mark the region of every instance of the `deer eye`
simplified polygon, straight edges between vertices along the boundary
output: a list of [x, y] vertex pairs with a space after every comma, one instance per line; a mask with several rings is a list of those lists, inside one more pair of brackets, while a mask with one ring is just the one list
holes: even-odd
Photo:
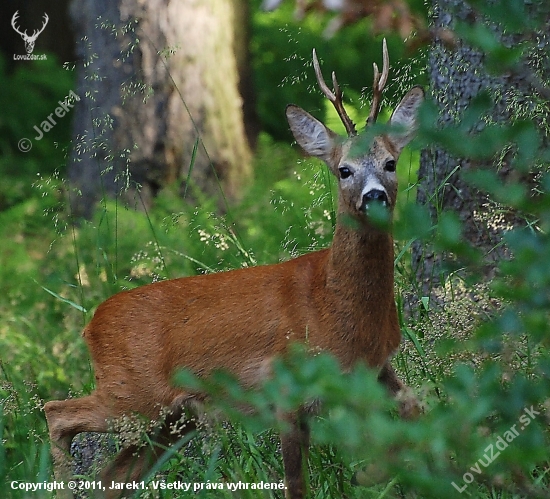
[[340, 175], [341, 179], [345, 179], [353, 175], [353, 172], [347, 167], [340, 167], [339, 170]]
[[388, 160], [385, 164], [385, 170], [389, 172], [395, 172], [396, 168], [396, 161], [392, 159], [393, 160]]

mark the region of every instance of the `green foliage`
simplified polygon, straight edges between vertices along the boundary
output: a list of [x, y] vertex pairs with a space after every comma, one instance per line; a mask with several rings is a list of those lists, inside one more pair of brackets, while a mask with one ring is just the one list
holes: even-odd
[[[438, 252], [444, 252], [451, 261], [443, 278], [441, 307], [434, 307], [422, 300], [424, 315], [402, 318], [404, 333], [413, 341], [396, 360], [408, 379], [425, 393], [426, 413], [415, 422], [405, 422], [392, 417], [391, 404], [375, 381], [375, 375], [359, 367], [344, 375], [331, 357], [298, 351], [275, 363], [274, 374], [259, 390], [247, 391], [226, 373], [217, 373], [205, 381], [183, 374], [179, 381], [212, 394], [217, 407], [255, 431], [265, 427], [285, 427], [274, 417], [273, 406], [289, 412], [316, 399], [322, 403], [322, 417], [312, 418], [312, 435], [317, 444], [344, 447], [348, 466], [361, 465], [370, 472], [361, 474], [363, 484], [372, 487], [372, 477], [396, 478], [402, 490], [420, 497], [545, 497], [547, 493], [547, 465], [549, 457], [548, 410], [550, 268], [548, 264], [550, 207], [548, 132], [534, 116], [517, 116], [507, 124], [494, 124], [488, 117], [493, 104], [490, 95], [481, 93], [464, 113], [458, 125], [436, 129], [436, 112], [427, 104], [422, 110], [419, 141], [439, 144], [456, 156], [488, 161], [508, 152], [507, 163], [516, 173], [504, 181], [495, 170], [478, 170], [467, 175], [470, 183], [488, 194], [504, 210], [515, 210], [525, 221], [524, 226], [510, 227], [503, 241], [510, 255], [499, 263], [495, 278], [484, 278], [481, 253], [467, 242], [458, 215], [450, 212], [439, 213], [435, 224], [423, 209], [405, 206], [399, 211], [393, 234], [407, 248], [413, 238], [430, 239]], [[485, 52], [485, 61], [492, 71], [520, 70], [533, 41], [512, 47], [504, 46], [492, 30], [478, 23], [459, 27], [458, 33]], [[505, 7], [533, 23], [532, 15], [523, 14], [518, 2], [498, 3], [499, 14], [493, 18], [499, 22]], [[239, 402], [256, 407], [255, 417], [238, 415]], [[536, 175], [537, 183], [528, 187], [521, 176], [528, 172]], [[459, 327], [464, 312], [474, 319], [465, 331]], [[397, 279], [401, 287], [407, 275], [405, 265]], [[477, 294], [481, 284], [485, 297], [469, 299], [468, 294]], [[515, 20], [505, 24], [511, 30], [523, 25]], [[313, 486], [312, 497], [320, 491]], [[495, 3], [484, 13], [491, 14]]]
[[[520, 375], [507, 385], [500, 383], [498, 366], [491, 362], [477, 373], [470, 366], [458, 365], [451, 376], [443, 380], [440, 387], [449, 400], [436, 404], [419, 420], [412, 422], [394, 418], [389, 410], [395, 403], [389, 399], [376, 379], [376, 374], [359, 365], [348, 374], [341, 373], [338, 365], [330, 355], [322, 354], [313, 357], [303, 350], [297, 349], [284, 359], [275, 363], [272, 378], [264, 383], [261, 390], [249, 391], [243, 389], [234, 378], [226, 373], [216, 373], [205, 381], [183, 372], [178, 379], [182, 385], [212, 394], [216, 407], [255, 431], [274, 426], [284, 432], [286, 425], [274, 418], [273, 406], [289, 412], [316, 400], [321, 403], [323, 417], [312, 419], [312, 438], [320, 445], [332, 444], [344, 450], [348, 466], [355, 462], [370, 468], [371, 474], [384, 477], [397, 476], [404, 489], [419, 492], [425, 497], [461, 497], [451, 483], [464, 487], [463, 477], [481, 459], [485, 463], [475, 477], [480, 482], [469, 489], [478, 489], [494, 480], [511, 480], [514, 473], [523, 472], [528, 476], [537, 469], [537, 464], [547, 459], [547, 450], [540, 444], [545, 440], [546, 421], [539, 400], [546, 392], [542, 382], [534, 383]], [[254, 417], [241, 415], [235, 408], [244, 403], [257, 409]], [[373, 480], [368, 475], [364, 480]]]
[[[61, 118], [52, 116], [56, 123], [42, 140], [35, 140], [39, 133], [33, 127], [41, 128], [41, 123], [48, 119], [48, 115], [54, 113], [59, 101], [63, 101], [73, 86], [73, 73], [60, 67], [54, 56], [49, 55], [46, 61], [32, 61], [29, 65], [17, 64], [12, 73], [8, 73], [5, 60], [0, 55], [0, 108], [2, 112], [0, 119], [0, 175], [9, 182], [4, 181], [0, 187], [0, 211], [29, 197], [32, 191], [31, 187], [36, 178], [37, 174], [50, 175], [63, 168], [66, 158], [71, 121], [70, 113]], [[31, 149], [26, 153], [17, 148], [19, 141], [25, 138], [29, 139], [32, 143]]]
[[[325, 101], [318, 87], [312, 64], [312, 48], [316, 49], [326, 81], [331, 84], [331, 72], [335, 72], [342, 87], [346, 104], [351, 109], [350, 116], [357, 121], [358, 129], [363, 125], [368, 114], [372, 92], [373, 71], [371, 61], [377, 61], [380, 67], [382, 58], [381, 37], [373, 37], [370, 33], [368, 20], [363, 20], [338, 32], [328, 40], [323, 33], [332, 15], [309, 16], [302, 20], [293, 19], [293, 2], [284, 3], [274, 12], [264, 13], [259, 7], [261, 1], [256, 1], [257, 7], [253, 16], [251, 49], [258, 114], [264, 130], [277, 140], [291, 141], [292, 137], [282, 110], [285, 103], [296, 103], [337, 131], [344, 130], [338, 118], [325, 120]], [[422, 70], [425, 66], [426, 56], [425, 52], [406, 53], [401, 40], [395, 35], [387, 34], [389, 52], [391, 56], [392, 77], [385, 92], [385, 98], [394, 104], [413, 84], [422, 84]]]
[[[455, 213], [443, 212], [433, 221], [427, 210], [414, 204], [414, 179], [418, 153], [404, 153], [399, 166], [401, 189], [393, 230], [397, 242], [395, 279], [404, 346], [393, 362], [403, 379], [415, 389], [425, 406], [425, 412], [416, 422], [397, 419], [395, 405], [376, 382], [376, 374], [361, 365], [345, 374], [329, 354], [311, 355], [299, 348], [275, 363], [274, 374], [259, 390], [247, 391], [225, 372], [204, 380], [181, 374], [180, 382], [212, 393], [216, 409], [229, 416], [232, 423], [201, 421], [191, 441], [184, 440], [166, 453], [151, 479], [199, 483], [278, 482], [283, 474], [275, 428], [285, 430], [272, 408], [293, 409], [304, 403], [322, 401], [321, 413], [311, 418], [313, 445], [309, 461], [311, 497], [547, 497], [549, 451], [548, 414], [550, 264], [550, 183], [547, 121], [519, 115], [506, 124], [495, 125], [489, 118], [491, 96], [480, 95], [465, 113], [459, 125], [437, 129], [434, 109], [427, 105], [422, 109], [418, 143], [438, 143], [454, 154], [485, 161], [509, 152], [508, 165], [519, 174], [504, 182], [492, 169], [471, 172], [469, 182], [491, 196], [500, 210], [516, 210], [525, 221], [524, 226], [509, 230], [503, 242], [510, 251], [491, 279], [484, 277], [480, 251], [466, 243], [460, 218]], [[256, 160], [256, 180], [242, 201], [222, 216], [208, 198], [198, 208], [187, 205], [170, 189], [163, 190], [150, 214], [129, 211], [114, 199], [101, 204], [92, 220], [75, 227], [65, 209], [64, 182], [54, 173], [64, 161], [52, 139], [68, 121], [60, 122], [48, 138], [33, 145], [38, 156], [22, 156], [14, 147], [29, 123], [39, 124], [52, 110], [46, 104], [66, 96], [71, 82], [54, 83], [47, 99], [31, 83], [39, 72], [22, 69], [10, 76], [0, 70], [0, 78], [27, 90], [33, 104], [2, 115], [2, 168], [21, 188], [6, 187], [0, 215], [0, 344], [1, 358], [0, 409], [0, 486], [8, 497], [28, 497], [8, 486], [11, 480], [37, 482], [51, 479], [46, 425], [41, 409], [42, 401], [90, 392], [94, 382], [80, 331], [99, 303], [113, 293], [161, 279], [280, 261], [330, 245], [334, 220], [334, 184], [324, 166], [301, 158], [295, 151], [262, 135]], [[309, 21], [295, 34], [274, 27], [285, 19], [282, 13], [257, 24], [288, 41], [289, 54], [273, 56], [259, 41], [255, 51], [259, 86], [266, 90], [258, 105], [274, 136], [281, 136], [282, 125], [270, 121], [273, 107], [262, 79], [285, 83], [277, 97], [279, 108], [292, 78], [312, 77], [308, 49], [298, 56], [292, 40], [307, 39]], [[418, 240], [434, 242], [434, 251], [448, 255], [448, 264], [438, 286], [437, 305], [421, 294], [408, 258], [412, 244]], [[517, 71], [535, 43], [532, 39], [517, 47], [503, 47], [491, 32], [476, 24], [458, 27], [461, 35], [484, 50], [492, 70]], [[539, 20], [523, 16], [522, 2], [508, 0], [501, 2], [474, 2], [478, 8], [511, 31]], [[349, 80], [335, 59], [356, 68], [372, 56], [357, 49], [322, 55], [328, 69], [336, 69], [342, 82]], [[345, 91], [356, 99], [359, 114], [363, 113], [359, 91], [369, 81], [362, 76]], [[235, 497], [229, 490], [201, 490], [198, 497]], [[302, 107], [323, 110], [320, 99], [295, 98]], [[277, 492], [244, 491], [238, 497], [280, 497]], [[19, 94], [1, 97], [7, 109], [24, 98]], [[535, 172], [536, 184], [528, 187], [519, 179], [526, 172]], [[418, 296], [419, 310], [412, 314], [405, 297]], [[238, 410], [242, 402], [257, 409], [252, 415]], [[166, 491], [159, 497], [186, 497], [180, 493]], [[276, 65], [286, 58], [296, 66]], [[15, 169], [29, 175], [15, 178]], [[376, 44], [369, 49], [377, 59]], [[516, 20], [504, 13], [516, 12]]]

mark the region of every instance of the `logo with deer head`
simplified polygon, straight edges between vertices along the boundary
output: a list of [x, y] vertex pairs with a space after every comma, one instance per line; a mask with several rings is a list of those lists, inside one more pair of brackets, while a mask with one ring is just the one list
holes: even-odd
[[32, 54], [37, 37], [40, 35], [45, 28], [49, 20], [48, 15], [44, 12], [43, 20], [43, 24], [40, 30], [34, 30], [33, 35], [28, 35], [26, 30], [23, 32], [18, 28], [16, 22], [19, 16], [18, 10], [12, 17], [11, 24], [14, 30], [21, 36], [25, 43], [25, 48], [28, 55]]

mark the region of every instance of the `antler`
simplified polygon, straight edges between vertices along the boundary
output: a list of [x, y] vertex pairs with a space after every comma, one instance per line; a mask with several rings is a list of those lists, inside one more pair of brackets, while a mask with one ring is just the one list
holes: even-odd
[[38, 36], [45, 28], [48, 23], [49, 19], [48, 15], [45, 12], [43, 16], [44, 19], [42, 28], [39, 30], [35, 30], [31, 38], [35, 40]]
[[339, 86], [334, 72], [332, 72], [332, 78], [334, 90], [332, 91], [329, 89], [324, 80], [316, 54], [315, 48], [313, 51], [313, 63], [318, 83], [322, 92], [334, 106], [347, 131], [349, 137], [357, 135], [355, 125], [344, 109], [342, 98], [342, 92]]
[[373, 63], [374, 72], [373, 89], [373, 100], [368, 119], [367, 120], [367, 126], [375, 123], [379, 113], [382, 94], [386, 84], [389, 72], [389, 57], [387, 47], [386, 40], [384, 37], [383, 42], [383, 67], [382, 74], [380, 74], [377, 64]]
[[15, 23], [19, 15], [17, 10], [13, 16], [11, 21], [11, 25], [14, 30], [21, 36], [24, 37], [28, 36], [26, 33], [26, 29], [24, 33], [19, 30]]

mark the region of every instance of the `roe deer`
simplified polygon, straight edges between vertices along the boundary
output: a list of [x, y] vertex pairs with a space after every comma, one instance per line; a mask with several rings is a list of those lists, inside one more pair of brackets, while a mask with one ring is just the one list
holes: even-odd
[[[390, 117], [392, 128], [366, 145], [343, 107], [341, 92], [333, 72], [334, 93], [326, 86], [314, 51], [313, 57], [316, 76], [323, 92], [334, 104], [347, 130], [348, 139], [341, 138], [308, 113], [295, 105], [288, 105], [286, 115], [296, 141], [308, 154], [322, 159], [338, 179], [338, 213], [332, 247], [277, 264], [163, 281], [119, 293], [102, 303], [83, 332], [95, 369], [95, 392], [82, 398], [48, 402], [45, 407], [57, 480], [70, 477], [70, 443], [78, 432], [111, 432], [110, 422], [124, 415], [138, 414], [150, 419], [158, 418], [164, 408], [175, 410], [193, 406], [195, 396], [172, 384], [172, 375], [182, 366], [201, 376], [219, 368], [232, 372], [250, 386], [270, 375], [270, 363], [275, 356], [282, 355], [293, 342], [307, 343], [308, 347], [332, 352], [345, 370], [359, 361], [379, 370], [379, 379], [393, 395], [405, 389], [390, 365], [390, 358], [400, 344], [400, 332], [394, 296], [394, 249], [391, 235], [374, 227], [366, 215], [372, 203], [380, 203], [393, 211], [397, 192], [396, 162], [403, 148], [415, 133], [416, 112], [424, 97], [421, 87], [413, 87], [404, 97]], [[288, 499], [301, 499], [305, 494], [302, 464], [307, 456], [308, 440], [307, 425], [301, 414], [283, 414], [291, 428], [280, 436]], [[103, 472], [103, 483], [138, 480], [153, 462], [155, 449], [144, 452], [130, 448], [122, 451]], [[367, 124], [375, 123], [389, 67], [386, 45], [383, 41], [384, 67], [381, 75], [375, 63], [374, 99]], [[117, 496], [120, 491], [107, 491], [107, 496]]]

